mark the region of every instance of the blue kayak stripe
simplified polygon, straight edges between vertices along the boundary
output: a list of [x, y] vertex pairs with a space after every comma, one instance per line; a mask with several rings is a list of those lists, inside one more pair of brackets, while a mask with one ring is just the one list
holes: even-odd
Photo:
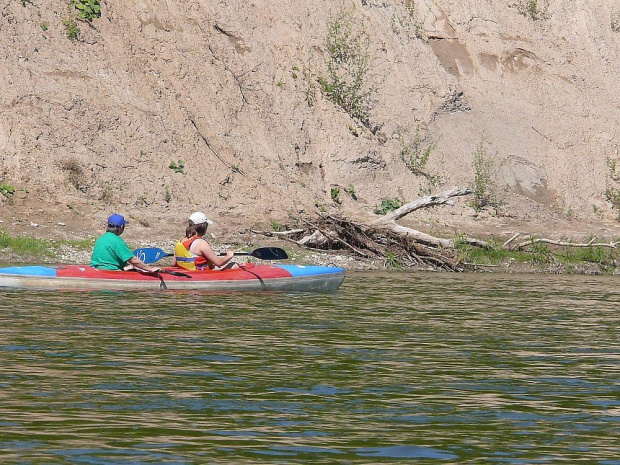
[[280, 265], [279, 263], [278, 267], [283, 269], [287, 271], [294, 277], [309, 276], [325, 274], [331, 274], [342, 273], [345, 271], [343, 268], [322, 266], [314, 266], [292, 265]]
[[19, 266], [17, 267], [4, 267], [0, 268], [0, 274], [18, 275], [25, 276], [31, 276], [54, 277], [58, 274], [55, 268], [43, 266]]

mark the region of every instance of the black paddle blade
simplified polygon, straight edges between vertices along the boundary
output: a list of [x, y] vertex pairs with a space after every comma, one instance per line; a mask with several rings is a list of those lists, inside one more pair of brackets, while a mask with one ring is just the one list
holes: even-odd
[[266, 260], [281, 260], [288, 259], [288, 256], [284, 249], [276, 247], [263, 247], [255, 250], [248, 254], [249, 255], [259, 259]]
[[187, 278], [192, 278], [194, 277], [190, 275], [185, 273], [169, 270], [162, 269], [162, 270], [158, 271], [161, 273], [170, 274], [170, 275], [182, 277]]

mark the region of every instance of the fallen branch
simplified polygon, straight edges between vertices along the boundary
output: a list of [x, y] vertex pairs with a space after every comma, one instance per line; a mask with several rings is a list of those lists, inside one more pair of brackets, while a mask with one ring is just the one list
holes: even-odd
[[518, 232], [519, 233], [516, 233], [509, 239], [504, 243], [502, 247], [505, 248], [512, 242], [522, 234]]
[[[452, 205], [452, 198], [471, 194], [472, 190], [468, 188], [457, 187], [439, 194], [431, 195], [406, 204], [369, 224], [374, 228], [379, 229], [385, 229], [401, 237], [409, 237], [420, 242], [438, 247], [445, 247], [450, 248], [454, 247], [454, 240], [439, 238], [408, 227], [397, 224], [396, 221], [412, 212], [425, 207], [447, 204]], [[486, 242], [466, 237], [459, 240], [472, 245], [488, 248], [488, 244]]]
[[603, 243], [594, 243], [595, 238], [591, 239], [588, 243], [578, 243], [566, 242], [554, 240], [543, 238], [531, 238], [527, 241], [525, 241], [516, 245], [516, 248], [523, 248], [532, 245], [536, 243], [545, 243], [558, 246], [575, 247], [599, 247], [616, 248], [617, 242]]

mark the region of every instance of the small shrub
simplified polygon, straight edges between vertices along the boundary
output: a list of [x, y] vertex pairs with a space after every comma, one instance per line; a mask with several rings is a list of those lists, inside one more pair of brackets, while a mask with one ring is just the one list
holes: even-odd
[[178, 162], [174, 162], [174, 161], [170, 163], [169, 168], [173, 170], [175, 173], [179, 173], [184, 174], [184, 161], [182, 160], [178, 160]]
[[316, 202], [315, 201], [315, 206], [320, 212], [325, 213], [327, 210], [326, 206], [323, 204]]
[[541, 264], [547, 264], [552, 263], [555, 259], [552, 253], [549, 249], [548, 244], [541, 242], [534, 242], [533, 240], [531, 247], [531, 259], [532, 263]]
[[474, 181], [473, 192], [474, 198], [472, 205], [476, 211], [480, 211], [488, 206], [493, 207], [497, 212], [500, 206], [500, 202], [497, 195], [496, 190], [497, 186], [495, 164], [487, 155], [484, 138], [479, 143], [477, 148], [473, 154]]
[[14, 195], [15, 191], [14, 187], [4, 182], [3, 181], [0, 185], [0, 194], [5, 197], [8, 197]]
[[380, 215], [384, 215], [401, 207], [403, 202], [398, 198], [392, 199], [386, 199], [382, 200], [381, 206], [374, 209], [374, 213]]
[[338, 204], [342, 203], [341, 202], [340, 195], [340, 191], [339, 187], [332, 187], [331, 190], [331, 197], [334, 202]]
[[325, 96], [336, 105], [340, 107], [367, 127], [370, 126], [369, 118], [372, 96], [376, 91], [375, 86], [371, 84], [371, 68], [370, 38], [360, 25], [356, 23], [351, 13], [343, 10], [330, 25], [326, 40], [327, 56], [327, 76], [319, 76], [319, 83]]
[[541, 20], [547, 18], [547, 13], [548, 7], [543, 0], [540, 1], [536, 0], [523, 0], [517, 6], [519, 13], [528, 18], [534, 20]]
[[170, 203], [172, 199], [172, 196], [168, 187], [167, 185], [165, 188], [164, 199], [166, 203]]
[[45, 23], [41, 23], [40, 26], [43, 31], [47, 31], [48, 29], [48, 24]]
[[309, 68], [304, 66], [303, 71], [304, 82], [305, 86], [304, 90], [305, 100], [309, 107], [313, 107], [316, 100], [317, 83], [313, 74]]
[[101, 16], [101, 9], [99, 0], [71, 0], [70, 5], [74, 6], [78, 11], [79, 17], [89, 22], [91, 22], [93, 19]]
[[272, 231], [277, 232], [283, 231], [284, 229], [281, 224], [275, 221], [271, 221], [270, 225], [272, 230]]
[[74, 42], [78, 40], [81, 32], [74, 18], [69, 19], [65, 20], [64, 19], [63, 24], [65, 27], [66, 34], [69, 39]]
[[355, 188], [351, 182], [348, 186], [343, 189], [345, 193], [349, 195], [353, 200], [357, 200], [357, 198]]
[[406, 13], [404, 17], [395, 12], [391, 19], [392, 30], [398, 35], [403, 30], [409, 37], [418, 38], [422, 37], [423, 29], [422, 21], [419, 20], [414, 0], [405, 0], [405, 9]]
[[418, 127], [413, 141], [411, 145], [406, 144], [402, 135], [400, 135], [401, 147], [401, 158], [413, 174], [420, 175], [425, 175], [425, 168], [432, 152], [437, 146], [437, 142], [435, 141], [423, 148], [419, 127]]

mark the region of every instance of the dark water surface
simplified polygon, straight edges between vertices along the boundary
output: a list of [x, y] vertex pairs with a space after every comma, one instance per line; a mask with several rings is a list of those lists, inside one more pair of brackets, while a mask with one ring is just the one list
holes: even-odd
[[34, 292], [0, 289], [0, 463], [328, 463], [416, 461], [425, 463], [442, 462], [552, 463], [557, 461], [620, 464], [620, 278], [605, 277], [350, 273], [342, 288], [334, 294], [216, 294], [120, 292]]

